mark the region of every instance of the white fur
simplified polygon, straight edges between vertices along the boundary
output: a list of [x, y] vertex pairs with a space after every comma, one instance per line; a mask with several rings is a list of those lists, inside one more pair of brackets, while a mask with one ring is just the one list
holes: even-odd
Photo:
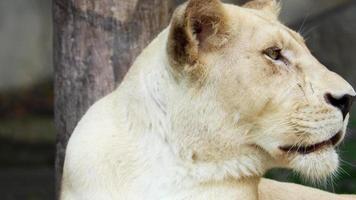
[[[140, 72], [135, 75], [131, 72], [120, 87], [113, 93], [92, 106], [80, 122], [74, 132], [68, 145], [64, 171], [61, 200], [80, 199], [143, 199], [147, 200], [168, 199], [212, 199], [223, 194], [230, 198], [239, 194], [238, 182], [218, 184], [218, 182], [232, 176], [238, 179], [244, 176], [253, 176], [265, 173], [259, 167], [261, 161], [253, 156], [246, 155], [233, 160], [229, 160], [214, 164], [210, 163], [193, 164], [179, 159], [181, 152], [168, 144], [167, 141], [172, 130], [172, 122], [170, 118], [171, 109], [182, 109], [184, 115], [185, 105], [175, 106], [180, 103], [179, 98], [183, 98], [187, 95], [176, 93], [180, 90], [171, 86], [172, 79], [167, 71], [167, 65], [162, 65], [166, 59], [163, 55], [167, 33], [167, 29], [152, 43], [135, 64], [132, 71], [140, 67]], [[216, 181], [218, 186], [215, 190], [204, 192], [199, 184], [212, 180]], [[137, 84], [125, 84], [132, 79], [136, 80]], [[200, 99], [199, 104], [204, 105], [204, 99]], [[184, 116], [195, 120], [196, 116]]]
[[[244, 43], [233, 41], [223, 52], [208, 54], [205, 60], [209, 69], [206, 82], [198, 89], [187, 80], [175, 80], [166, 50], [169, 28], [163, 31], [140, 55], [118, 89], [92, 106], [79, 123], [70, 139], [67, 149], [65, 162], [61, 196], [61, 200], [184, 200], [234, 199], [253, 200], [258, 198], [258, 182], [267, 169], [277, 166], [291, 168], [311, 176], [325, 176], [337, 168], [337, 156], [333, 149], [328, 149], [320, 155], [296, 156], [287, 155], [279, 150], [278, 146], [293, 144], [300, 138], [296, 137], [288, 123], [295, 122], [297, 128], [308, 127], [303, 135], [305, 144], [312, 144], [326, 139], [340, 128], [346, 127], [347, 121], [343, 123], [339, 111], [331, 108], [320, 100], [320, 93], [314, 92], [330, 88], [343, 92], [354, 92], [352, 88], [341, 79], [333, 75], [336, 85], [331, 87], [314, 74], [325, 73], [331, 77], [330, 72], [320, 66], [316, 70], [300, 69], [308, 75], [291, 74], [293, 70], [278, 69], [284, 76], [261, 75], [265, 61], [260, 58], [248, 59], [240, 55], [256, 56], [248, 53], [247, 48], [260, 45], [267, 36], [257, 35], [273, 29], [267, 24], [265, 30], [258, 32], [253, 40]], [[250, 23], [259, 27], [265, 23], [252, 11], [224, 5], [231, 18], [238, 18], [247, 14], [251, 19]], [[315, 60], [301, 46], [295, 45], [295, 54], [288, 53], [290, 58], [300, 59], [306, 64], [316, 64]], [[239, 37], [250, 38], [249, 27]], [[327, 108], [328, 115], [318, 115], [314, 113]], [[326, 161], [322, 166], [311, 166], [320, 161]], [[303, 94], [297, 86], [297, 83], [303, 83]], [[316, 119], [313, 123], [307, 124], [309, 119]], [[309, 89], [312, 81], [315, 88]], [[315, 132], [314, 126], [321, 127]], [[238, 24], [244, 27], [248, 24]]]

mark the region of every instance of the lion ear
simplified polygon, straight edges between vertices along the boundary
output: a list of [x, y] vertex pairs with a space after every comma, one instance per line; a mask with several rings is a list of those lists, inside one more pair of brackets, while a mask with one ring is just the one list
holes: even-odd
[[207, 52], [221, 47], [227, 43], [228, 31], [227, 18], [223, 4], [218, 0], [190, 0], [189, 2], [183, 5], [176, 10], [173, 16], [171, 24], [168, 45], [168, 52], [172, 60], [177, 64], [185, 64], [192, 65], [197, 62], [201, 53]]
[[248, 8], [256, 9], [258, 10], [262, 10], [270, 13], [277, 18], [278, 18], [280, 13], [281, 7], [280, 2], [276, 0], [252, 0], [243, 5], [243, 7]]

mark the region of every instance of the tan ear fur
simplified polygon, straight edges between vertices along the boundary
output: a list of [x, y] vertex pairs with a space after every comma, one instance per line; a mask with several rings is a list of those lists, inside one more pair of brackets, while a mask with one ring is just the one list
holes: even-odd
[[203, 74], [204, 69], [202, 69], [202, 61], [200, 58], [201, 53], [212, 51], [220, 48], [227, 42], [228, 34], [227, 18], [222, 3], [218, 0], [190, 0], [188, 3], [181, 6], [175, 12], [171, 24], [168, 45], [168, 53], [170, 61], [173, 67], [175, 67], [179, 72], [186, 71], [194, 72], [194, 77], [197, 78]]
[[262, 10], [270, 13], [277, 18], [278, 18], [279, 14], [280, 14], [281, 6], [279, 1], [275, 0], [252, 0], [243, 5], [243, 7], [248, 8], [256, 9], [258, 10]]
[[199, 42], [200, 48], [217, 48], [224, 45], [220, 43], [225, 39], [227, 30], [227, 17], [224, 10], [222, 3], [218, 0], [190, 0], [187, 6], [185, 16], [185, 20], [188, 29], [190, 29], [198, 42]]

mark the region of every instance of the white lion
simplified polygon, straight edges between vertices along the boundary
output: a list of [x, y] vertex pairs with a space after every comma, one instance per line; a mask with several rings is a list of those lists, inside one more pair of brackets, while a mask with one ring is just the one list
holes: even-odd
[[210, 200], [301, 199], [351, 199], [300, 186], [275, 182], [261, 178], [267, 170], [276, 167], [290, 168], [314, 181], [321, 181], [336, 172], [339, 164], [338, 156], [334, 148], [343, 140], [355, 91], [346, 81], [322, 65], [312, 56], [300, 35], [280, 23], [278, 19], [279, 6], [274, 0], [255, 0], [242, 7], [222, 3], [217, 0], [192, 0], [175, 10], [171, 24], [140, 55], [118, 89], [92, 106], [77, 126], [68, 144], [65, 162], [61, 196], [62, 200]]

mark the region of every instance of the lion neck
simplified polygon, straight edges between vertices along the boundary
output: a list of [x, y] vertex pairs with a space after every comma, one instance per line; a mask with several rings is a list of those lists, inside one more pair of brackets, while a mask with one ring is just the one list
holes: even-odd
[[[135, 116], [131, 132], [142, 132], [137, 134], [137, 140], [140, 140], [142, 155], [147, 155], [144, 160], [150, 162], [151, 167], [161, 168], [163, 164], [172, 170], [162, 170], [161, 173], [166, 173], [167, 177], [174, 176], [175, 183], [189, 181], [183, 185], [195, 184], [200, 185], [213, 184], [229, 185], [233, 182], [240, 186], [233, 190], [243, 196], [243, 191], [249, 191], [248, 196], [255, 200], [255, 192], [251, 195], [252, 191], [257, 191], [257, 183], [264, 172], [263, 158], [252, 156], [254, 152], [247, 146], [243, 148], [235, 147], [224, 142], [218, 143], [219, 139], [214, 137], [223, 136], [213, 132], [217, 129], [216, 121], [223, 123], [224, 119], [221, 112], [213, 109], [217, 107], [214, 103], [209, 101], [209, 94], [204, 95], [200, 98], [192, 99], [187, 93], [194, 93], [194, 90], [187, 91], [187, 87], [181, 87], [172, 75], [166, 53], [167, 28], [148, 46], [138, 58], [120, 87], [127, 92], [122, 98], [128, 99], [127, 111]], [[204, 118], [203, 110], [208, 111], [208, 115], [213, 117]], [[148, 149], [152, 149], [154, 143], [156, 151], [151, 151], [147, 156]], [[147, 134], [155, 135], [147, 141]], [[159, 157], [160, 162], [156, 163]], [[252, 182], [256, 184], [246, 184]], [[242, 192], [238, 190], [244, 188]], [[208, 124], [210, 127], [204, 126]], [[230, 132], [233, 130], [225, 130]]]

